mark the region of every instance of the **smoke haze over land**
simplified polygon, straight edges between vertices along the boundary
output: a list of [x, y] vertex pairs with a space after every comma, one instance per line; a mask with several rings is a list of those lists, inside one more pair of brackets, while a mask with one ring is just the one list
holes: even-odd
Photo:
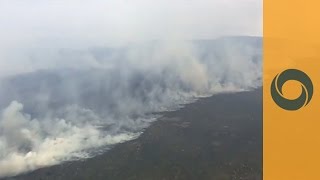
[[0, 32], [0, 109], [0, 177], [10, 176], [67, 161], [90, 157], [108, 149], [113, 145], [136, 138], [157, 116], [154, 112], [173, 110], [202, 96], [208, 96], [219, 92], [247, 90], [261, 86], [261, 38], [257, 37], [238, 36], [219, 38], [219, 36], [238, 35], [261, 35], [261, 2], [250, 0], [237, 1], [233, 0], [223, 1], [156, 1], [152, 3], [144, 0], [128, 1], [40, 1], [33, 0], [26, 2], [5, 0], [0, 2], [0, 24], [4, 27]]
[[53, 61], [49, 61], [48, 58], [35, 61], [30, 53], [30, 49], [35, 48], [45, 49], [64, 48], [86, 48], [106, 46], [118, 46], [136, 42], [142, 42], [152, 40], [177, 40], [212, 39], [222, 36], [246, 35], [253, 36], [262, 36], [262, 1], [258, 0], [169, 0], [135, 0], [131, 1], [123, 0], [109, 0], [105, 1], [99, 0], [60, 0], [52, 1], [46, 0], [42, 1], [36, 0], [21, 1], [17, 0], [0, 0], [0, 22], [1, 26], [0, 39], [0, 76], [15, 74], [22, 72], [31, 71], [36, 69], [59, 66], [63, 66], [65, 63], [60, 64]]

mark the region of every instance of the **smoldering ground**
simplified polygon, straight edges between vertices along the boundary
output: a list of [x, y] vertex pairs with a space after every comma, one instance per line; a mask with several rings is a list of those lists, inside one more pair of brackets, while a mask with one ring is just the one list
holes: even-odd
[[[74, 67], [46, 69], [8, 77], [1, 80], [1, 105], [3, 109], [0, 122], [0, 162], [1, 176], [13, 175], [66, 161], [93, 156], [92, 150], [100, 147], [104, 149], [108, 148], [112, 145], [135, 138], [157, 117], [151, 113], [174, 109], [201, 96], [205, 96], [224, 91], [231, 91], [248, 90], [261, 85], [261, 39], [252, 37], [231, 37], [208, 41], [176, 42], [151, 42], [147, 44], [137, 45], [120, 48], [95, 48], [87, 50], [56, 50], [58, 59], [77, 59], [80, 54], [87, 59], [78, 58], [78, 63]], [[90, 66], [80, 64], [88, 61], [89, 58], [100, 65]], [[34, 58], [43, 58], [42, 52], [38, 55], [36, 50]]]
[[261, 39], [253, 37], [214, 38], [221, 36], [236, 35], [261, 35], [261, 1], [250, 0], [209, 1], [205, 0], [150, 1], [143, 0], [129, 1], [70, 0], [66, 1], [32, 1], [4, 0], [0, 2], [0, 79], [0, 106], [2, 110], [0, 117], [0, 177], [13, 175], [75, 159], [91, 157], [101, 149], [105, 150], [115, 144], [135, 138], [156, 118], [154, 112], [172, 110], [201, 96], [206, 96], [223, 91], [236, 91], [250, 89], [261, 85]]

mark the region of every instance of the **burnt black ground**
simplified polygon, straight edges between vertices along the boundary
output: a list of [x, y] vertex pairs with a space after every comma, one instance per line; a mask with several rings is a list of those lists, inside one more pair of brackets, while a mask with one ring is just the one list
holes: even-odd
[[207, 98], [201, 99], [194, 103], [188, 105], [177, 111], [164, 113], [163, 117], [154, 123], [137, 139], [117, 145], [109, 151], [103, 154], [84, 161], [69, 162], [61, 165], [40, 169], [30, 173], [9, 179], [30, 180], [134, 180], [227, 180], [253, 180], [262, 179], [262, 91], [261, 88], [253, 91], [234, 93], [220, 94]]

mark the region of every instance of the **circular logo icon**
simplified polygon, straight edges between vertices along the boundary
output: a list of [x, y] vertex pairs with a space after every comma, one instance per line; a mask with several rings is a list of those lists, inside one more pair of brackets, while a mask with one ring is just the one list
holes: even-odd
[[[311, 80], [308, 75], [301, 71], [296, 69], [287, 69], [281, 73], [276, 76], [273, 80], [271, 86], [271, 95], [275, 103], [280, 107], [286, 110], [288, 110], [292, 111], [297, 110], [305, 106], [311, 101], [313, 94], [313, 85]], [[293, 80], [297, 81], [302, 84], [301, 85], [301, 95], [295, 99], [289, 99], [285, 97], [284, 96], [282, 90], [283, 85], [289, 80]]]

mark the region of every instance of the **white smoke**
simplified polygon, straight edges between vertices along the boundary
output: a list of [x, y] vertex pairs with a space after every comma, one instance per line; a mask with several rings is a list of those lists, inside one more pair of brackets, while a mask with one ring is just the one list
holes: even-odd
[[136, 0], [132, 1], [120, 0], [66, 0], [42, 1], [0, 0], [0, 172], [0, 177], [10, 176], [67, 161], [91, 157], [101, 150], [106, 150], [115, 144], [135, 138], [157, 117], [152, 112], [173, 110], [202, 96], [207, 96], [219, 92], [245, 90], [261, 86], [261, 39], [250, 37], [215, 38], [223, 36], [243, 35], [262, 36], [262, 1], [258, 0], [160, 0]]
[[[136, 45], [120, 48], [105, 48], [89, 50], [62, 50], [51, 50], [51, 56], [38, 49], [30, 51], [36, 64], [41, 58], [47, 58], [47, 62], [56, 62], [57, 66], [41, 68], [32, 72], [2, 79], [0, 90], [0, 106], [4, 107], [0, 117], [0, 177], [9, 176], [68, 161], [90, 157], [95, 154], [94, 149], [106, 149], [115, 144], [136, 138], [156, 117], [150, 113], [168, 110], [172, 110], [201, 96], [206, 96], [225, 91], [238, 91], [257, 87], [261, 85], [261, 40], [257, 38], [241, 37], [243, 38], [230, 38], [213, 40], [209, 42], [159, 42]], [[74, 64], [69, 66], [65, 63], [61, 67], [62, 61], [73, 61], [74, 58]]]
[[32, 119], [29, 114], [23, 114], [23, 105], [15, 101], [13, 101], [3, 112], [1, 115], [0, 124], [0, 176], [9, 176], [47, 166], [57, 164], [61, 162], [81, 158], [85, 158], [89, 156], [88, 152], [84, 151], [89, 149], [102, 146], [115, 144], [132, 139], [138, 135], [137, 133], [122, 133], [114, 135], [105, 135], [96, 127], [90, 124], [90, 119], [87, 119], [87, 123], [79, 124], [80, 123], [75, 124], [62, 119], [51, 119], [40, 121], [36, 119]]

